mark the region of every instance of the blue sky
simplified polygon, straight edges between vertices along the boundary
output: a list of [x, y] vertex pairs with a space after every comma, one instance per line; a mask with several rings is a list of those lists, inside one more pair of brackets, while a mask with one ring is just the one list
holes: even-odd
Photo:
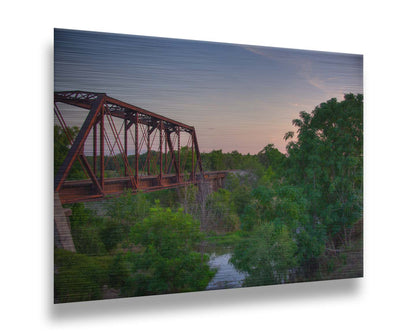
[[[286, 142], [282, 139], [285, 133], [294, 129], [291, 122], [303, 110], [310, 112], [320, 103], [334, 97], [342, 100], [344, 93], [363, 93], [363, 56], [357, 55], [288, 49], [148, 37], [55, 29], [55, 81], [54, 90], [82, 90], [106, 93], [111, 96], [196, 127], [201, 152], [208, 152], [214, 149], [221, 149], [225, 152], [236, 150], [242, 153], [256, 153], [271, 142], [284, 153]], [[86, 113], [64, 108], [63, 113], [69, 125], [81, 125]]]

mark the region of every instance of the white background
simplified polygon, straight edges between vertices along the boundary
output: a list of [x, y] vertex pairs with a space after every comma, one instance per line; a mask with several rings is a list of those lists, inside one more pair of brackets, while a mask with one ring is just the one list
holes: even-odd
[[[414, 331], [415, 297], [415, 161], [416, 66], [414, 10], [410, 1], [284, 1], [205, 1], [200, 4], [196, 1], [89, 1], [17, 1], [3, 3], [1, 13], [1, 119], [1, 242], [1, 326], [3, 331], [118, 332], [178, 332], [267, 331], [348, 332], [385, 330], [399, 332]], [[365, 277], [361, 279], [176, 295], [60, 305], [53, 306], [52, 153], [53, 27], [272, 46], [364, 54], [365, 124]]]

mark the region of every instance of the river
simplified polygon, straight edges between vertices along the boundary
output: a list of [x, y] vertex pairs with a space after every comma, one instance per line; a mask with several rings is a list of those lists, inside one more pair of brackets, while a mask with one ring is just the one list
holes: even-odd
[[220, 254], [212, 253], [209, 262], [209, 267], [217, 269], [217, 273], [209, 283], [206, 290], [209, 290], [235, 288], [241, 287], [246, 275], [237, 271], [233, 265], [229, 261], [232, 255], [231, 253]]

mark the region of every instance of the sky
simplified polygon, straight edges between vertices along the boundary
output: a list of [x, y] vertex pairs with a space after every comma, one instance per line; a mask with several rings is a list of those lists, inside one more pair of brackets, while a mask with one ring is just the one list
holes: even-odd
[[[220, 149], [224, 152], [238, 151], [245, 154], [255, 154], [268, 144], [274, 144], [283, 154], [287, 143], [283, 138], [286, 132], [295, 130], [291, 123], [301, 111], [311, 112], [317, 105], [334, 97], [341, 101], [345, 93], [363, 93], [363, 59], [362, 55], [219, 43], [69, 30], [55, 29], [54, 48], [54, 91], [81, 90], [104, 93], [115, 98], [195, 127], [201, 152], [207, 152]], [[61, 107], [63, 115], [69, 126], [81, 126], [87, 111]]]

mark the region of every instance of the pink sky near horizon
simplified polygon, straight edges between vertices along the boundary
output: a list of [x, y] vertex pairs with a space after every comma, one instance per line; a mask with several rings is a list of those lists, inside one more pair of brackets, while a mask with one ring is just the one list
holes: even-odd
[[[311, 112], [317, 105], [334, 97], [341, 101], [345, 93], [363, 93], [363, 57], [359, 55], [216, 43], [113, 34], [109, 34], [57, 29], [55, 33], [55, 91], [68, 90], [82, 90], [106, 93], [110, 96], [195, 127], [201, 152], [207, 152], [220, 149], [224, 152], [238, 151], [244, 154], [255, 154], [268, 144], [274, 144], [283, 154], [287, 143], [283, 138], [286, 132], [295, 130], [291, 121], [298, 117], [300, 111]], [[81, 125], [87, 114], [85, 110], [76, 112], [65, 106], [61, 107], [69, 126]]]

